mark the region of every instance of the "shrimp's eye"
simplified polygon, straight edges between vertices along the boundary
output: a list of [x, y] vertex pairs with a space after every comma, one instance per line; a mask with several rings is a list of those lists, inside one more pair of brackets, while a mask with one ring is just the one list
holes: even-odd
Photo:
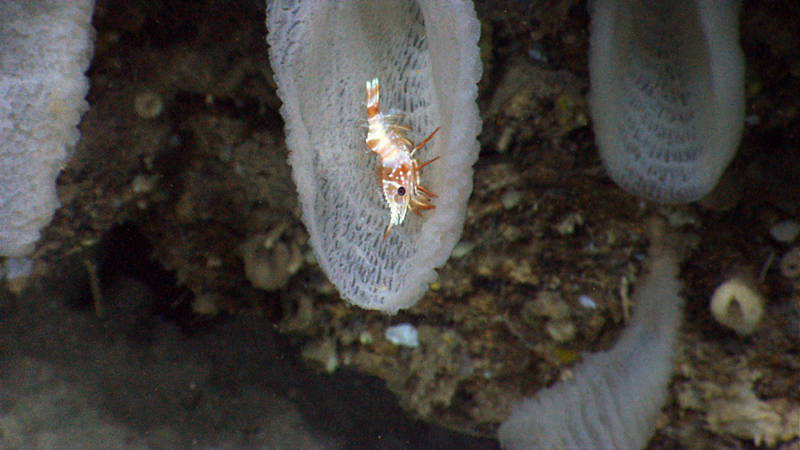
[[406, 192], [406, 191], [405, 187], [402, 186], [398, 188], [397, 193], [400, 196], [404, 196]]

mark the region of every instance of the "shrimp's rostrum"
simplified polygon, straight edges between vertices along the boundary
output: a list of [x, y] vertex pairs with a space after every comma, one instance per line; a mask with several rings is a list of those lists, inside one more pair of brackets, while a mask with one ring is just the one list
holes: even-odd
[[409, 208], [421, 217], [421, 211], [436, 208], [430, 202], [436, 195], [420, 184], [421, 169], [439, 158], [439, 156], [421, 164], [413, 157], [416, 151], [424, 147], [440, 129], [439, 126], [419, 144], [415, 145], [406, 135], [412, 128], [398, 123], [396, 115], [385, 115], [380, 112], [379, 83], [378, 78], [366, 82], [367, 101], [368, 131], [366, 142], [369, 148], [379, 156], [381, 164], [379, 171], [383, 195], [390, 210], [390, 222], [382, 238], [385, 239], [392, 227], [403, 223]]

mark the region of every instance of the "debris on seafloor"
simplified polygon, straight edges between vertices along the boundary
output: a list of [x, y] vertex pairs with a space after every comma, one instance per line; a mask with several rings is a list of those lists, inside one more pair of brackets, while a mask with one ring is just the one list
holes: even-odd
[[725, 385], [709, 381], [689, 381], [677, 387], [678, 393], [677, 397], [679, 406], [684, 409], [705, 412], [707, 426], [712, 432], [723, 435], [731, 435], [738, 438], [751, 440], [755, 445], [773, 447], [780, 442], [787, 442], [800, 437], [800, 405], [790, 403], [785, 399], [763, 400], [759, 399], [753, 389], [754, 384], [761, 376], [760, 372], [742, 367], [730, 374], [736, 378]]
[[387, 381], [389, 388], [400, 393], [401, 402], [408, 408], [424, 415], [430, 414], [437, 408], [450, 406], [461, 380], [471, 375], [471, 370], [465, 370], [469, 358], [466, 341], [454, 331], [428, 326], [419, 326], [417, 329], [421, 345], [412, 351], [409, 360], [404, 362], [410, 368], [404, 375]]
[[563, 299], [558, 292], [544, 290], [540, 292], [534, 300], [525, 303], [522, 313], [525, 321], [529, 324], [535, 326], [540, 317], [546, 319], [545, 329], [550, 338], [559, 343], [565, 343], [573, 340], [577, 333], [577, 329], [574, 323], [570, 318], [570, 307]]

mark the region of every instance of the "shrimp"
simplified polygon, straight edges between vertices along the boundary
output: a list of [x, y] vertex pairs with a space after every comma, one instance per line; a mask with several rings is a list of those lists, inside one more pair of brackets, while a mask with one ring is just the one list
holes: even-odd
[[441, 128], [438, 127], [420, 143], [416, 145], [406, 136], [411, 127], [397, 123], [397, 115], [384, 115], [380, 111], [379, 84], [378, 77], [366, 82], [367, 102], [368, 130], [366, 145], [379, 156], [381, 164], [379, 174], [384, 198], [390, 210], [390, 221], [383, 236], [384, 241], [393, 227], [403, 224], [408, 208], [422, 218], [421, 211], [436, 208], [430, 201], [438, 196], [420, 184], [421, 169], [437, 160], [439, 156], [421, 164], [413, 157], [416, 151], [424, 147]]

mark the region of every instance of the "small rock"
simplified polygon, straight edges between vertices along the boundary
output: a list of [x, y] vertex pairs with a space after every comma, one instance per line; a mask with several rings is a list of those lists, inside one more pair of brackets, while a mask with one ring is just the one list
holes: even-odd
[[529, 261], [525, 260], [506, 260], [503, 265], [504, 270], [510, 279], [517, 283], [522, 284], [538, 285], [540, 281], [539, 276], [534, 271], [534, 269]]
[[163, 109], [163, 102], [160, 96], [150, 91], [146, 90], [137, 93], [134, 99], [134, 110], [139, 116], [145, 119], [152, 119], [160, 115]]
[[403, 323], [388, 327], [385, 331], [385, 338], [395, 345], [414, 348], [419, 346], [418, 331], [411, 323]]
[[521, 201], [523, 197], [522, 193], [516, 190], [512, 189], [502, 194], [501, 201], [503, 206], [506, 210], [510, 210], [517, 206]]
[[569, 320], [550, 320], [546, 326], [546, 331], [551, 338], [557, 342], [561, 343], [565, 343], [573, 340], [576, 334], [577, 330], [573, 322]]
[[528, 56], [534, 60], [540, 63], [548, 64], [548, 59], [544, 45], [537, 41], [533, 41], [528, 49]]
[[578, 301], [581, 306], [590, 309], [596, 309], [597, 305], [595, 301], [590, 297], [586, 295], [581, 295], [578, 297]]
[[331, 338], [320, 341], [315, 341], [308, 344], [302, 349], [302, 356], [305, 360], [322, 369], [327, 373], [332, 373], [339, 367], [339, 360], [337, 354], [335, 341]]
[[567, 133], [573, 130], [587, 126], [589, 121], [586, 111], [586, 106], [582, 96], [577, 96], [566, 94], [557, 97], [555, 101], [555, 110], [557, 122], [561, 127], [562, 133]]
[[771, 236], [777, 241], [783, 243], [792, 243], [800, 233], [800, 223], [793, 220], [786, 220], [775, 223], [771, 226], [769, 231]]
[[759, 399], [753, 390], [751, 382], [737, 382], [725, 387], [720, 396], [709, 401], [706, 421], [709, 427], [714, 433], [731, 435], [743, 439], [749, 439], [756, 446], [766, 446], [774, 449], [778, 442], [790, 441], [800, 435], [800, 430], [797, 426], [800, 420], [800, 408], [793, 407], [786, 402], [770, 402]]
[[508, 126], [503, 129], [503, 131], [498, 141], [496, 146], [498, 153], [504, 153], [509, 147], [516, 132], [516, 128], [512, 126]]
[[533, 314], [556, 320], [566, 319], [569, 315], [569, 306], [561, 297], [559, 293], [552, 291], [540, 291], [536, 298], [531, 305]]
[[576, 227], [583, 225], [584, 221], [581, 212], [576, 212], [567, 215], [556, 227], [556, 231], [562, 236], [574, 234]]

